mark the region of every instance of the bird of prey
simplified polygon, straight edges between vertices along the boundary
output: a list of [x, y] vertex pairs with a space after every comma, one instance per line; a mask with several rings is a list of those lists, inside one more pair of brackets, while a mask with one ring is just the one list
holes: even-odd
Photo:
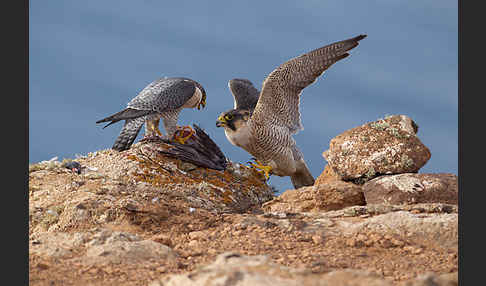
[[[155, 137], [160, 136], [164, 137], [158, 128], [161, 117], [166, 131], [166, 135], [164, 139], [173, 139], [182, 144], [194, 134], [194, 130], [189, 126], [179, 127], [177, 124], [178, 116], [182, 109], [187, 108], [204, 108], [206, 104], [206, 93], [201, 84], [191, 79], [182, 77], [173, 77], [171, 78], [162, 78], [154, 81], [147, 86], [135, 97], [127, 104], [127, 108], [106, 118], [97, 121], [96, 123], [111, 122], [102, 128], [104, 128], [121, 120], [125, 120], [125, 123], [112, 148], [113, 150], [121, 151], [129, 149], [137, 136], [143, 124], [145, 123], [145, 137]], [[183, 136], [185, 129], [189, 129], [188, 135]]]
[[[349, 55], [347, 52], [357, 46], [359, 41], [364, 39], [366, 35], [359, 36], [327, 45], [289, 60], [278, 67], [270, 73], [264, 81], [255, 105], [254, 103], [255, 93], [253, 85], [248, 81], [230, 81], [229, 85], [235, 101], [234, 109], [221, 113], [216, 122], [216, 127], [224, 127], [226, 137], [234, 145], [241, 147], [253, 156], [256, 164], [250, 164], [264, 174], [267, 179], [271, 173], [278, 176], [290, 176], [293, 186], [297, 189], [303, 186], [309, 186], [314, 184], [314, 179], [305, 162], [302, 153], [298, 148], [292, 135], [303, 129], [300, 117], [299, 104], [302, 90], [311, 84], [333, 64]], [[234, 88], [236, 82], [240, 88]]]

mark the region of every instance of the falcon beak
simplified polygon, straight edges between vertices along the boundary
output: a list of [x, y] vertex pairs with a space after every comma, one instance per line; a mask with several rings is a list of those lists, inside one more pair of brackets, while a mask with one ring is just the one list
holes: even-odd
[[206, 97], [205, 93], [204, 93], [201, 100], [198, 105], [197, 108], [199, 111], [201, 107], [202, 105], [202, 108], [205, 108], [206, 104]]
[[226, 121], [224, 117], [223, 116], [219, 116], [216, 122], [216, 127], [221, 127], [225, 126], [227, 122]]

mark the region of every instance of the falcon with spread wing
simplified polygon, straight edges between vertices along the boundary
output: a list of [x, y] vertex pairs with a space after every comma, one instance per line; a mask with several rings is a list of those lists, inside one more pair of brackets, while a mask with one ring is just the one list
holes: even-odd
[[222, 113], [218, 118], [215, 126], [224, 128], [227, 139], [234, 145], [241, 147], [255, 157], [255, 164], [251, 165], [264, 173], [267, 179], [271, 173], [278, 176], [290, 176], [294, 188], [313, 185], [314, 179], [305, 162], [302, 153], [297, 147], [292, 135], [303, 129], [300, 117], [299, 104], [302, 90], [311, 84], [333, 64], [350, 55], [346, 53], [357, 46], [359, 41], [364, 39], [367, 35], [360, 35], [353, 38], [330, 44], [294, 58], [281, 65], [269, 74], [263, 83], [262, 89], [256, 97], [255, 104], [255, 91], [250, 91], [253, 86], [248, 80], [246, 84], [239, 82], [244, 88], [234, 89], [230, 80], [229, 86], [235, 100], [234, 109]]
[[[96, 122], [96, 123], [111, 122], [102, 128], [104, 128], [121, 120], [125, 120], [125, 124], [111, 149], [122, 151], [130, 148], [138, 134], [143, 124], [145, 123], [145, 137], [163, 136], [158, 127], [161, 117], [167, 134], [164, 139], [173, 139], [183, 144], [188, 139], [195, 133], [190, 126], [179, 127], [177, 124], [178, 116], [182, 109], [187, 108], [204, 108], [206, 104], [206, 93], [202, 85], [192, 79], [181, 77], [175, 77], [171, 78], [163, 78], [154, 81], [147, 86], [135, 97], [127, 104], [127, 108], [117, 113]], [[189, 129], [188, 135], [183, 136], [186, 129]]]

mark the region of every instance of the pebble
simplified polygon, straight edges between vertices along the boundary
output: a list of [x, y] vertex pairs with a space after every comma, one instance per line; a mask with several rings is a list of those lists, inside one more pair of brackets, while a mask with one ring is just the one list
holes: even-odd
[[88, 179], [99, 179], [104, 177], [105, 176], [99, 173], [87, 173], [89, 174], [84, 174], [84, 177]]
[[196, 240], [191, 240], [188, 244], [189, 247], [194, 247], [198, 245], [198, 241]]
[[312, 241], [316, 244], [322, 244], [323, 240], [323, 237], [320, 235], [316, 235], [312, 236]]
[[201, 231], [194, 231], [189, 233], [189, 237], [194, 240], [195, 239], [202, 239], [206, 237], [207, 236], [205, 232]]

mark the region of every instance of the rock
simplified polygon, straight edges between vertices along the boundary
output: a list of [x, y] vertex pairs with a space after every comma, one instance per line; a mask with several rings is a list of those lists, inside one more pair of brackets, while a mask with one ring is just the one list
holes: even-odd
[[329, 164], [327, 165], [326, 165], [323, 171], [315, 181], [314, 185], [318, 185], [326, 183], [332, 181], [341, 180], [341, 177], [333, 171]]
[[[64, 168], [54, 169], [45, 169], [30, 172], [29, 187], [32, 192], [31, 208], [33, 216], [29, 222], [32, 230], [64, 230], [89, 228], [100, 223], [113, 222], [144, 223], [148, 225], [171, 216], [171, 209], [183, 210], [191, 214], [196, 210], [204, 210], [217, 213], [224, 212], [243, 212], [256, 207], [273, 198], [273, 192], [257, 172], [243, 165], [228, 163], [228, 168], [224, 172], [200, 167], [161, 155], [159, 151], [170, 146], [162, 142], [138, 142], [129, 150], [122, 152], [111, 150], [100, 151], [93, 155], [78, 159], [79, 163], [87, 169], [97, 169], [95, 173], [88, 171], [80, 176], [73, 176], [71, 172]], [[56, 213], [46, 211], [52, 206], [56, 206]], [[35, 206], [43, 211], [33, 212]], [[43, 166], [48, 163], [39, 163], [38, 166]], [[82, 177], [82, 184], [76, 182]], [[178, 167], [183, 165], [184, 171]]]
[[436, 174], [423, 174], [407, 173], [398, 175], [382, 176], [366, 182], [363, 186], [364, 195], [367, 204], [377, 204], [382, 203], [397, 204], [432, 203], [458, 204], [458, 189], [457, 176], [453, 174], [442, 173]]
[[213, 263], [187, 274], [172, 275], [164, 276], [148, 285], [153, 286], [202, 285], [212, 286], [221, 285], [247, 286], [279, 285], [283, 286], [290, 285], [294, 286], [301, 285], [334, 285], [338, 286], [351, 285], [358, 286], [362, 285], [375, 286], [386, 286], [391, 285], [388, 281], [364, 271], [352, 270], [347, 270], [335, 271], [324, 274], [315, 274], [309, 271], [287, 267], [272, 262], [268, 256], [247, 256], [232, 252], [220, 254]]
[[336, 210], [355, 205], [364, 205], [365, 203], [364, 197], [360, 186], [350, 183], [342, 181], [330, 181], [330, 182], [318, 185], [308, 187], [304, 187], [297, 190], [288, 190], [273, 200], [266, 203], [262, 206], [265, 212], [288, 212], [292, 213], [303, 212], [314, 212]]
[[[166, 190], [170, 189], [171, 193], [183, 195], [191, 207], [205, 209], [211, 211], [232, 211], [243, 212], [273, 198], [272, 190], [265, 182], [256, 171], [241, 165], [235, 166], [230, 162], [225, 163], [226, 170], [216, 170], [199, 166], [173, 158], [162, 155], [164, 150], [172, 150], [170, 145], [160, 142], [142, 142], [132, 145], [130, 150], [126, 151], [124, 158], [137, 162], [137, 167], [129, 171], [137, 183], [144, 183], [148, 186]], [[244, 176], [234, 175], [234, 169], [248, 169], [239, 173], [244, 173]]]
[[93, 246], [97, 246], [106, 244], [110, 244], [118, 242], [133, 242], [142, 240], [141, 238], [136, 235], [129, 233], [125, 232], [113, 231], [107, 229], [103, 229], [91, 237], [91, 239], [88, 244], [88, 245]]
[[[256, 225], [274, 224], [280, 228], [294, 232], [298, 232], [300, 237], [308, 235], [314, 243], [321, 243], [325, 240], [336, 239], [344, 242], [348, 245], [354, 247], [373, 246], [382, 248], [407, 247], [411, 247], [407, 251], [412, 254], [422, 251], [424, 247], [436, 249], [442, 249], [448, 253], [457, 253], [458, 233], [458, 218], [457, 205], [433, 204], [399, 205], [381, 205], [354, 206], [335, 211], [302, 213], [298, 214], [283, 216], [278, 213], [266, 213], [257, 218], [247, 218], [240, 223], [247, 228]], [[317, 236], [321, 236], [324, 240], [322, 241]]]
[[32, 243], [29, 247], [29, 252], [49, 257], [55, 258], [59, 258], [70, 257], [73, 253], [73, 249], [82, 245], [87, 239], [87, 235], [83, 233], [78, 233], [78, 232], [71, 234], [59, 232], [58, 233], [42, 232], [44, 233], [39, 233], [32, 237], [31, 238]]
[[323, 152], [323, 156], [336, 174], [340, 176], [342, 180], [349, 181], [351, 180], [357, 183], [363, 183], [380, 175], [388, 174], [415, 173], [430, 159], [431, 154], [429, 150], [420, 140], [416, 135], [418, 128], [416, 124], [408, 117], [404, 115], [394, 115], [381, 120], [365, 124], [361, 126], [348, 130], [334, 138], [330, 142], [329, 149]]
[[368, 218], [362, 222], [351, 224], [345, 223], [336, 225], [341, 229], [340, 233], [346, 237], [355, 237], [362, 233], [366, 233], [366, 237], [377, 233], [381, 236], [389, 235], [393, 237], [401, 237], [420, 245], [425, 244], [437, 248], [445, 248], [456, 252], [458, 241], [458, 213], [444, 214], [414, 214], [407, 211], [396, 211]]
[[162, 260], [175, 258], [175, 253], [168, 246], [149, 240], [143, 240], [135, 235], [129, 233], [106, 231], [102, 232], [89, 243], [86, 253], [86, 260], [93, 264], [103, 264], [107, 262], [118, 263], [135, 263], [151, 259]]
[[420, 276], [415, 279], [410, 280], [400, 284], [400, 286], [459, 286], [458, 276], [458, 272], [453, 272], [455, 273], [450, 273], [439, 275], [432, 273], [428, 273]]

